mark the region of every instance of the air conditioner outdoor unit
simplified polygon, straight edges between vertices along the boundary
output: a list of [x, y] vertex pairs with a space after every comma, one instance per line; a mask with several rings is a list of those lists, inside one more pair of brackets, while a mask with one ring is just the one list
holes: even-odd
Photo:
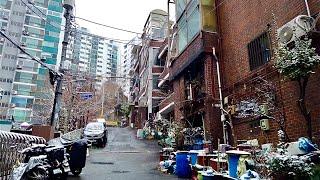
[[26, 47], [26, 43], [22, 42], [20, 45], [23, 47]]
[[22, 68], [22, 66], [21, 65], [17, 65], [16, 68], [16, 69], [21, 70]]
[[28, 14], [32, 14], [32, 11], [28, 9], [26, 12]]
[[10, 106], [10, 108], [15, 108], [17, 106], [13, 103], [11, 103]]
[[17, 91], [13, 90], [12, 89], [12, 93], [11, 91], [12, 95], [17, 95], [19, 93]]
[[5, 38], [0, 38], [0, 41], [1, 43], [5, 41]]
[[23, 35], [28, 36], [29, 36], [29, 32], [25, 30], [23, 30], [22, 33]]
[[30, 4], [34, 4], [36, 2], [33, 0], [28, 0], [29, 5]]
[[3, 16], [2, 18], [3, 20], [7, 20], [10, 19], [6, 16]]
[[287, 23], [277, 30], [277, 35], [278, 33], [280, 43], [284, 45], [286, 45], [307, 34], [313, 27], [315, 20], [311, 17], [304, 15], [299, 15]]

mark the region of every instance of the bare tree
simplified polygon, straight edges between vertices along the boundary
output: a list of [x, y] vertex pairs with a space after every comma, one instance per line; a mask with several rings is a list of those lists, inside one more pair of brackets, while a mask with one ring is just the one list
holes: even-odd
[[44, 81], [44, 82], [43, 86], [38, 86], [38, 87], [35, 93], [35, 102], [33, 106], [33, 121], [35, 121], [35, 123], [43, 124], [47, 124], [48, 123], [51, 116], [54, 100], [54, 91], [53, 87], [50, 83], [48, 78], [47, 77]]

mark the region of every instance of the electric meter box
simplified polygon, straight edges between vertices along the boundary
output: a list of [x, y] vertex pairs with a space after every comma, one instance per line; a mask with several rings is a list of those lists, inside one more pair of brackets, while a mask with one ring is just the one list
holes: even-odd
[[261, 121], [260, 119], [260, 124], [261, 130], [266, 131], [270, 130], [269, 119], [262, 119]]

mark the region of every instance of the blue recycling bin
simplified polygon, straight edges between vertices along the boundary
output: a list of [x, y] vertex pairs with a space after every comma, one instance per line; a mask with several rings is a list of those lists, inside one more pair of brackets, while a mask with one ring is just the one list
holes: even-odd
[[191, 176], [191, 168], [189, 164], [189, 161], [188, 156], [189, 152], [187, 151], [179, 151], [181, 152], [177, 152], [176, 157], [176, 175], [180, 178], [190, 178]]
[[197, 162], [197, 157], [198, 153], [196, 152], [189, 152], [190, 163], [193, 165], [195, 165]]

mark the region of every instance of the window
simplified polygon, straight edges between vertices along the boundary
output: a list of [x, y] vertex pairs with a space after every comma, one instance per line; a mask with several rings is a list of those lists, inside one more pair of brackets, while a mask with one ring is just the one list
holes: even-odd
[[44, 8], [48, 7], [48, 0], [36, 0], [35, 3], [36, 6], [44, 7]]
[[24, 42], [27, 46], [29, 48], [37, 49], [41, 50], [42, 46], [42, 41], [35, 39], [30, 38], [22, 37], [22, 42]]
[[159, 75], [153, 75], [153, 89], [158, 89], [158, 85], [159, 81], [158, 83], [159, 79]]
[[270, 38], [267, 32], [264, 32], [264, 33], [249, 43], [247, 47], [248, 47], [249, 60], [250, 70], [253, 70], [265, 64], [269, 61], [271, 57], [270, 42]]
[[187, 4], [190, 0], [177, 0], [176, 3], [176, 18], [179, 19], [179, 18], [182, 14], [184, 10], [185, 9]]
[[44, 38], [45, 31], [43, 30], [30, 27], [26, 27], [26, 26], [24, 27], [25, 31], [27, 31], [31, 37], [34, 37], [42, 39]]
[[211, 10], [214, 9], [216, 7], [215, 2], [215, 0], [201, 0], [201, 7], [202, 25], [202, 29], [206, 31], [211, 31], [215, 32], [217, 28], [217, 24], [216, 19], [217, 21], [216, 15], [216, 11]]
[[43, 41], [43, 46], [48, 47], [58, 47], [58, 43], [56, 42], [51, 42], [45, 41], [44, 43]]
[[177, 22], [178, 26], [178, 42], [179, 52], [182, 52], [187, 45], [192, 41], [196, 34], [200, 31], [200, 27], [201, 23], [200, 22], [200, 18], [199, 1], [195, 0], [189, 2], [188, 0], [180, 0], [181, 4], [178, 3], [177, 7], [177, 11], [180, 11], [179, 8], [184, 8], [180, 16], [177, 16], [178, 20]]
[[15, 81], [16, 82], [28, 83], [32, 84], [36, 84], [37, 75], [36, 74], [32, 74], [23, 72], [16, 72]]

